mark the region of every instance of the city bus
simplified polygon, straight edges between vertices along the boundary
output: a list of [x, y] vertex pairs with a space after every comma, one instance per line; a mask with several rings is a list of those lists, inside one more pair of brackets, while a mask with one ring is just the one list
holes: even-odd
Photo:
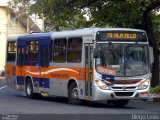
[[70, 104], [80, 104], [83, 100], [90, 101], [106, 101], [107, 103], [122, 107], [126, 105], [131, 100], [137, 99], [138, 100], [147, 100], [149, 97], [151, 74], [151, 69], [150, 67], [153, 62], [153, 51], [149, 44], [147, 36], [145, 31], [137, 29], [125, 28], [87, 28], [75, 30], [40, 33], [34, 33], [22, 35], [9, 36], [7, 41], [6, 58], [6, 79], [8, 86], [9, 86], [17, 90], [23, 90], [28, 98], [34, 98], [38, 96], [56, 96], [67, 97]]

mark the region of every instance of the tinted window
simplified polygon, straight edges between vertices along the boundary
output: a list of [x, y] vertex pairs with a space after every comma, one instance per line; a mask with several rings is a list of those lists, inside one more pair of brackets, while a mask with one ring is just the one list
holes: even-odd
[[67, 56], [68, 54], [67, 61], [70, 62], [81, 62], [81, 58], [82, 48], [82, 39], [80, 38], [70, 38], [68, 41], [68, 51]]
[[26, 46], [26, 50], [25, 59], [27, 61], [37, 61], [38, 59], [38, 41], [28, 41]]
[[53, 51], [53, 61], [56, 62], [65, 62], [66, 60], [66, 48], [67, 40], [65, 39], [56, 39], [54, 40]]
[[8, 42], [7, 47], [7, 61], [12, 62], [13, 61], [14, 63], [16, 56], [16, 42]]

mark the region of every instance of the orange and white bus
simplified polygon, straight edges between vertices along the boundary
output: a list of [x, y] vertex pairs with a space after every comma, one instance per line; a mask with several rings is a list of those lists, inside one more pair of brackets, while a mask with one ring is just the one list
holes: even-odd
[[98, 101], [106, 101], [115, 105], [122, 106], [126, 105], [131, 99], [149, 99], [150, 81], [151, 77], [150, 66], [153, 61], [151, 55], [152, 57], [151, 49], [150, 49], [145, 31], [136, 29], [118, 28], [89, 28], [87, 29], [82, 29], [70, 31], [66, 31], [42, 33], [35, 33], [23, 35], [12, 36], [8, 37], [7, 43], [6, 62], [6, 79], [8, 85], [17, 90], [24, 90], [27, 97], [32, 98], [36, 96], [57, 96], [68, 97], [69, 103], [76, 104], [80, 103], [81, 100]]

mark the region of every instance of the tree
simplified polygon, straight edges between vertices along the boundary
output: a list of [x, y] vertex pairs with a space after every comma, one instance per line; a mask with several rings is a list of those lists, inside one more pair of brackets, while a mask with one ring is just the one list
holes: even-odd
[[[154, 35], [154, 32], [152, 19], [156, 12], [152, 10], [157, 10], [160, 6], [160, 0], [123, 0], [119, 1], [113, 0], [33, 0], [35, 1], [30, 4], [29, 5], [29, 12], [31, 13], [35, 13], [41, 16], [45, 17], [48, 22], [54, 24], [54, 29], [59, 30], [62, 28], [71, 28], [90, 27], [94, 25], [95, 26], [100, 27], [108, 25], [116, 27], [125, 27], [140, 28], [146, 30], [149, 40], [151, 46], [153, 46], [154, 50], [154, 61], [152, 75], [153, 75], [152, 80], [152, 86], [156, 86], [159, 82], [159, 66], [158, 68], [159, 60], [158, 49]], [[34, 1], [32, 0], [15, 0], [15, 2], [29, 3], [31, 3], [27, 1]], [[88, 15], [89, 17], [88, 22], [84, 16], [84, 15]]]
[[153, 26], [153, 30], [154, 36], [156, 43], [160, 49], [160, 17], [159, 12], [158, 14], [152, 15]]
[[34, 14], [32, 13], [39, 15], [37, 16], [44, 17], [45, 19], [45, 23], [52, 26], [54, 29], [59, 31], [61, 29], [74, 29], [86, 27], [86, 20], [82, 13], [81, 9], [77, 9], [75, 8], [73, 3], [68, 0], [68, 2], [65, 0], [12, 0], [14, 1], [11, 6], [11, 10], [13, 7], [14, 9], [23, 8], [29, 13], [27, 14]]
[[145, 29], [148, 34], [149, 41], [152, 47], [153, 47], [154, 55], [154, 61], [152, 69], [153, 69], [152, 76], [152, 81], [151, 85], [154, 87], [159, 84], [159, 56], [158, 45], [157, 47], [155, 36], [154, 38], [153, 24], [151, 16], [151, 11], [155, 9], [160, 7], [160, 2], [159, 0], [155, 0], [147, 6], [146, 9], [143, 14], [144, 21], [145, 25]]

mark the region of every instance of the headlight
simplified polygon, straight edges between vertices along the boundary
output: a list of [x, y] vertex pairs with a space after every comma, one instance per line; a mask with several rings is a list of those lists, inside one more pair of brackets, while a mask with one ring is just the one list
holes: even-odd
[[150, 87], [150, 80], [147, 80], [143, 82], [138, 88], [138, 90], [146, 89], [149, 85]]
[[111, 88], [105, 84], [102, 80], [95, 80], [95, 82], [99, 88], [101, 88], [103, 90], [109, 90]]

